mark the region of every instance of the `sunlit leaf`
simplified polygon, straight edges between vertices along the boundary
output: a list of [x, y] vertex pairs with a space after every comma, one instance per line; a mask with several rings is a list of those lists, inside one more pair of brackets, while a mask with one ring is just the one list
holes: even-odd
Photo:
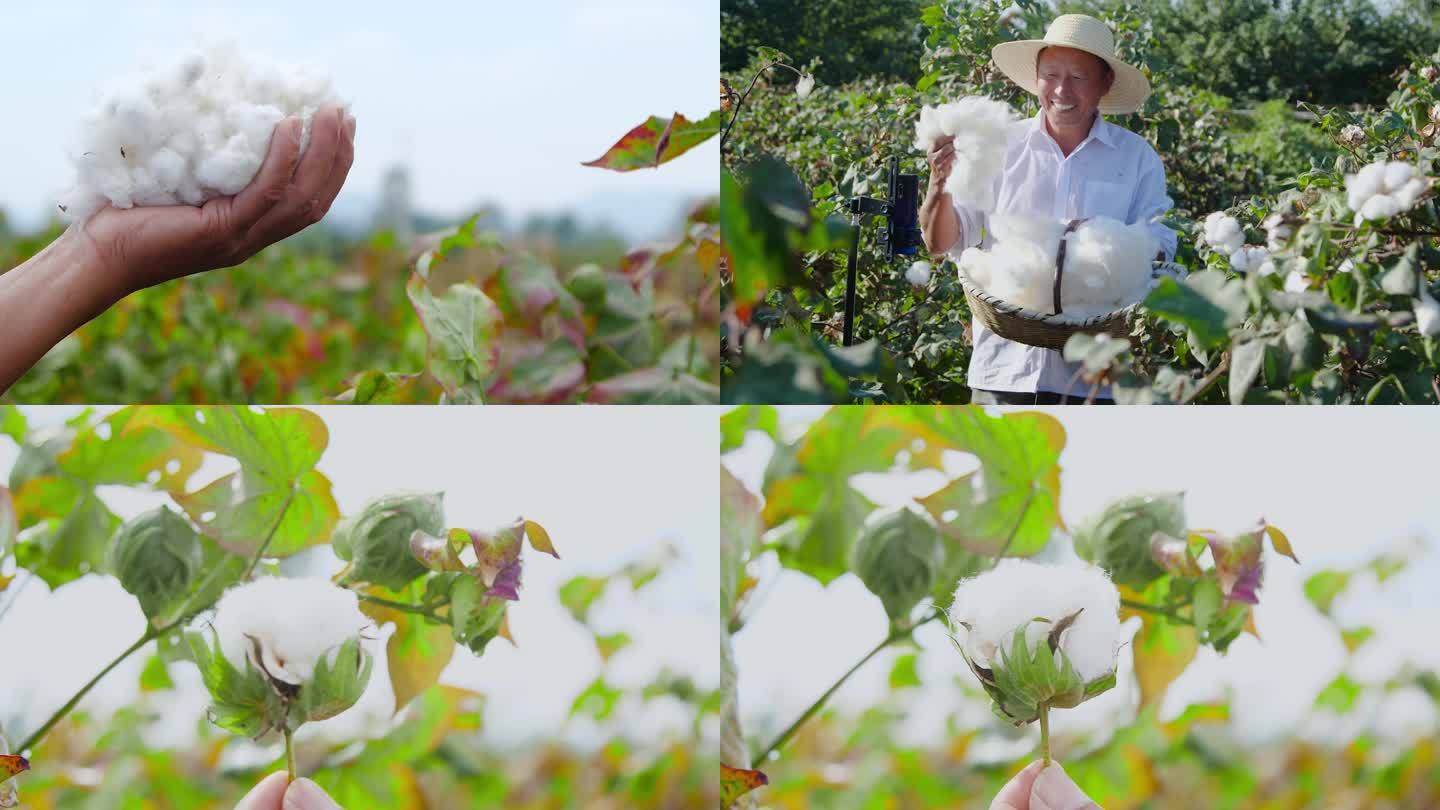
[[721, 763], [722, 806], [728, 808], [741, 797], [769, 783], [768, 778], [762, 771], [734, 768]]
[[700, 121], [692, 122], [677, 112], [669, 119], [653, 116], [627, 133], [600, 157], [582, 165], [621, 171], [657, 167], [683, 154], [718, 134], [723, 120], [723, 112], [716, 110]]

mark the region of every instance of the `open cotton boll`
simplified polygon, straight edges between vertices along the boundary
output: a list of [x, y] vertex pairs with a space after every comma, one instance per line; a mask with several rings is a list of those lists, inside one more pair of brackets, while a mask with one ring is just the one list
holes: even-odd
[[81, 117], [78, 137], [68, 156], [76, 176], [60, 201], [60, 208], [71, 221], [82, 221], [107, 204], [119, 207], [184, 204], [200, 205], [209, 199], [237, 194], [255, 177], [266, 155], [275, 126], [290, 115], [303, 118], [301, 149], [307, 148], [312, 115], [323, 105], [344, 106], [327, 78], [303, 68], [278, 65], [245, 55], [230, 45], [208, 45], [190, 52], [175, 63], [114, 80], [103, 89], [96, 104]]
[[[1117, 652], [1120, 644], [1119, 594], [1102, 568], [1087, 564], [1044, 565], [1024, 559], [1003, 558], [994, 569], [959, 583], [949, 614], [958, 641], [973, 664], [988, 667], [1001, 663], [1015, 632], [1023, 628], [1030, 648], [1045, 642], [1054, 623], [1079, 612], [1059, 638], [1059, 647], [1079, 675], [1088, 682], [1115, 672]], [[1039, 617], [1048, 622], [1034, 622]]]
[[1269, 254], [1265, 247], [1255, 245], [1244, 245], [1229, 256], [1231, 266], [1236, 272], [1243, 273], [1260, 270], [1269, 258]]
[[930, 263], [922, 260], [914, 262], [907, 270], [905, 274], [906, 281], [913, 287], [923, 289], [928, 285], [932, 268]]
[[994, 184], [1003, 165], [1011, 126], [1019, 117], [1010, 105], [981, 96], [967, 96], [956, 101], [934, 107], [923, 107], [916, 125], [916, 148], [927, 152], [941, 136], [954, 136], [955, 161], [944, 188], [959, 203], [986, 211], [994, 209]]
[[1228, 256], [1241, 248], [1245, 240], [1244, 234], [1237, 219], [1218, 211], [1208, 215], [1204, 222], [1204, 237], [1207, 244], [1212, 248]]
[[233, 666], [243, 671], [247, 662], [278, 680], [297, 685], [309, 680], [322, 657], [332, 656], [344, 642], [358, 636], [371, 622], [359, 609], [355, 593], [335, 585], [325, 578], [287, 578], [265, 577], [231, 588], [219, 601], [212, 624], [224, 656]]

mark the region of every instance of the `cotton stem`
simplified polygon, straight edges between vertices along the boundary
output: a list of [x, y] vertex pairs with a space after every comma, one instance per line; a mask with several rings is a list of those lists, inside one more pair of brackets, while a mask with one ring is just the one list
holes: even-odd
[[296, 776], [296, 770], [293, 740], [293, 731], [287, 726], [283, 726], [283, 733], [285, 744], [287, 766], [288, 782], [294, 783]]
[[394, 601], [357, 591], [356, 595], [359, 600], [398, 611], [423, 616], [445, 624], [450, 624], [448, 618], [436, 614], [433, 610], [417, 605]]
[[128, 657], [169, 629], [157, 631], [147, 625], [147, 629], [140, 638], [110, 662], [50, 717], [41, 727], [20, 743], [15, 751], [23, 753], [29, 750], [83, 699], [100, 681]]
[[1042, 702], [1039, 707], [1039, 720], [1041, 732], [1041, 746], [1043, 762], [1043, 767], [1047, 767], [1051, 764], [1050, 749], [1050, 742], [1048, 712], [1049, 710], [1048, 704]]

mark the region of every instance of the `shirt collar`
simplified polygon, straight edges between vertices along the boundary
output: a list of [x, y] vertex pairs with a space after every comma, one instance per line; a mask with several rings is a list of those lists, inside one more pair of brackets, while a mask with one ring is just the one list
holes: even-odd
[[[1114, 138], [1113, 125], [1105, 121], [1103, 114], [1097, 114], [1087, 138], [1082, 140], [1082, 145], [1085, 141], [1093, 139], [1112, 147], [1116, 146]], [[1054, 140], [1044, 128], [1043, 119], [1044, 113], [1042, 108], [1031, 120], [1030, 133], [1031, 137], [1045, 137]]]

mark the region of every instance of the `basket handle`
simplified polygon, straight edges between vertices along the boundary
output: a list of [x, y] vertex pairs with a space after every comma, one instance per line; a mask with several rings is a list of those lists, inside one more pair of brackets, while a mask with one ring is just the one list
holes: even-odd
[[1071, 219], [1060, 238], [1057, 252], [1053, 291], [1053, 302], [1054, 314], [1058, 315], [1062, 313], [1061, 298], [1063, 267], [1068, 235], [1075, 231], [1080, 224], [1086, 222], [1088, 218]]

